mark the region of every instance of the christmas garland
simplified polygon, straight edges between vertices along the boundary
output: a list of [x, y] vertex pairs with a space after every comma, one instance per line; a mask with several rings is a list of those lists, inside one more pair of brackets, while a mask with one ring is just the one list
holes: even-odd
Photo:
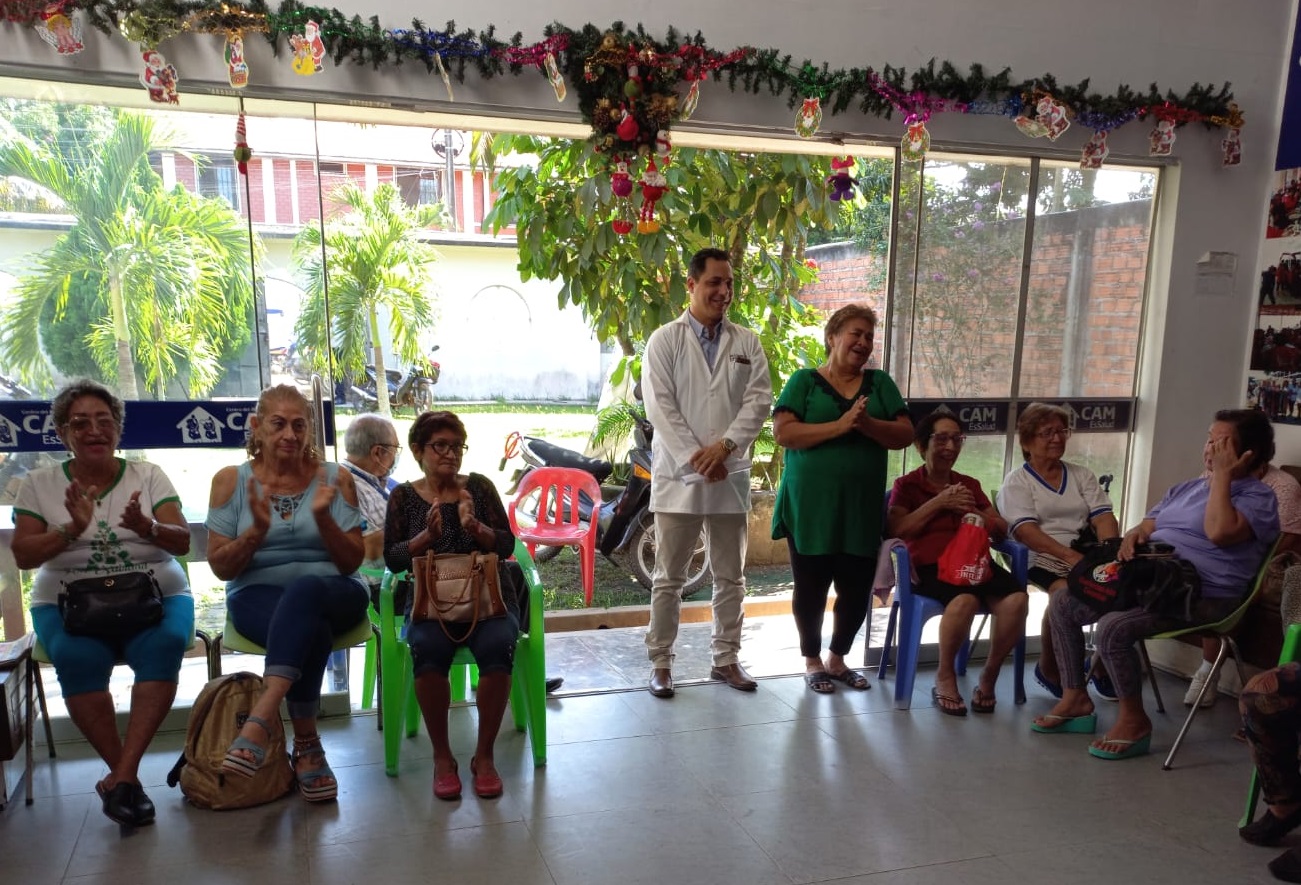
[[105, 34], [120, 34], [139, 44], [145, 68], [139, 77], [155, 102], [179, 101], [179, 74], [157, 47], [180, 32], [222, 35], [231, 87], [243, 88], [251, 77], [242, 47], [245, 34], [263, 33], [277, 57], [288, 45], [294, 71], [307, 77], [321, 70], [327, 60], [390, 69], [412, 61], [440, 75], [453, 101], [453, 79], [463, 83], [470, 68], [484, 79], [536, 70], [547, 76], [561, 102], [573, 87], [583, 120], [592, 127], [596, 149], [609, 152], [616, 169], [639, 156], [668, 160], [670, 126], [693, 113], [703, 82], [711, 78], [735, 91], [786, 97], [789, 107], [799, 106], [794, 128], [803, 138], [816, 135], [825, 112], [834, 116], [851, 110], [888, 119], [898, 111], [906, 129], [902, 144], [905, 159], [919, 159], [930, 145], [925, 123], [937, 112], [1008, 116], [1025, 135], [1055, 140], [1074, 122], [1092, 133], [1080, 163], [1096, 169], [1107, 156], [1106, 135], [1131, 121], [1153, 119], [1151, 154], [1169, 155], [1177, 127], [1193, 122], [1226, 130], [1222, 145], [1224, 166], [1238, 165], [1243, 117], [1228, 86], [1194, 84], [1182, 94], [1153, 85], [1140, 92], [1122, 84], [1109, 96], [1090, 89], [1090, 81], [1061, 85], [1051, 73], [1032, 80], [1014, 80], [1008, 67], [992, 74], [976, 63], [964, 74], [949, 62], [931, 63], [911, 72], [891, 66], [832, 69], [776, 50], [741, 47], [725, 51], [710, 47], [699, 33], [688, 37], [670, 29], [662, 40], [617, 22], [605, 30], [589, 24], [576, 31], [556, 22], [545, 29], [542, 40], [526, 45], [520, 33], [501, 41], [492, 26], [482, 31], [430, 28], [417, 19], [406, 28], [389, 28], [370, 18], [287, 0], [274, 9], [261, 0], [241, 4], [205, 0], [0, 0], [0, 19], [33, 28], [61, 54], [71, 55], [83, 49], [83, 21]]

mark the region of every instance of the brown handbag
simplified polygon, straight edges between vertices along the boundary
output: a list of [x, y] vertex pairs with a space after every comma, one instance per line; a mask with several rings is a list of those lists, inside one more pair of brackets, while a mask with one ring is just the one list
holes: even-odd
[[[411, 618], [413, 622], [436, 620], [448, 638], [457, 643], [465, 642], [480, 621], [504, 616], [508, 613], [500, 588], [497, 553], [474, 553], [466, 554], [428, 554], [413, 558], [411, 566], [415, 587]], [[449, 625], [464, 626], [464, 633], [457, 637], [449, 629]]]

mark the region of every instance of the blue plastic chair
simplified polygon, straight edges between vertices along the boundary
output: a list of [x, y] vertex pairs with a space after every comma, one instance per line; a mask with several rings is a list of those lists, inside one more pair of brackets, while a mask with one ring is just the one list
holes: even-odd
[[[884, 678], [890, 663], [892, 645], [896, 646], [896, 624], [898, 628], [897, 651], [895, 657], [896, 672], [894, 696], [896, 709], [910, 709], [915, 680], [922, 629], [927, 620], [943, 614], [944, 606], [938, 600], [914, 593], [911, 584], [911, 562], [906, 548], [899, 544], [891, 553], [896, 578], [895, 599], [890, 612], [877, 677]], [[1009, 539], [992, 545], [993, 549], [1008, 557], [1012, 578], [1022, 590], [1026, 590], [1029, 558], [1028, 547]], [[1024, 633], [1014, 649], [1014, 680], [1015, 704], [1025, 704], [1024, 671], [1026, 641]], [[959, 675], [964, 675], [973, 642], [968, 640], [958, 654], [955, 664]]]

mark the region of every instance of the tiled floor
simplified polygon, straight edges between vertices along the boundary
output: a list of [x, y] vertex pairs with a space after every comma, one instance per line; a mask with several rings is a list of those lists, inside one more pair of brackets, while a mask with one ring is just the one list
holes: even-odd
[[[589, 885], [636, 883], [853, 883], [879, 885], [942, 883], [1245, 883], [1273, 881], [1263, 865], [1277, 852], [1242, 844], [1235, 832], [1249, 773], [1245, 749], [1231, 739], [1235, 706], [1226, 699], [1199, 718], [1173, 772], [1160, 771], [1160, 756], [1109, 764], [1086, 755], [1086, 737], [1033, 735], [1027, 721], [1050, 702], [1034, 684], [1026, 707], [1011, 705], [1011, 667], [1006, 667], [993, 716], [945, 717], [928, 704], [929, 674], [921, 674], [909, 712], [893, 709], [889, 680], [864, 693], [811, 694], [798, 676], [764, 678], [757, 693], [743, 694], [720, 684], [688, 684], [671, 700], [657, 700], [643, 690], [564, 696], [549, 701], [549, 759], [545, 768], [533, 769], [526, 736], [507, 729], [498, 740], [498, 764], [507, 783], [503, 798], [445, 803], [432, 798], [430, 749], [423, 735], [404, 743], [400, 777], [385, 777], [381, 742], [370, 715], [322, 721], [322, 731], [342, 788], [338, 805], [311, 808], [294, 795], [261, 809], [214, 813], [191, 808], [162, 782], [181, 745], [180, 733], [160, 734], [141, 774], [159, 808], [157, 826], [125, 833], [102, 816], [91, 788], [103, 769], [85, 744], [61, 744], [58, 760], [38, 760], [35, 805], [16, 802], [0, 815], [0, 881], [18, 883], [229, 883], [290, 881], [322, 885], [424, 882]], [[610, 632], [555, 644], [552, 659], [576, 688], [583, 680], [578, 654], [626, 663], [626, 681], [639, 686], [645, 667], [632, 639]], [[1162, 679], [1170, 713], [1156, 718], [1155, 752], [1165, 752], [1183, 716], [1180, 682]], [[452, 712], [453, 744], [465, 772], [474, 741], [475, 711], [459, 707]], [[747, 641], [757, 651], [763, 631], [791, 630], [786, 619], [753, 619]], [[707, 645], [708, 625], [698, 625], [684, 641]], [[1115, 708], [1100, 703], [1104, 726]]]

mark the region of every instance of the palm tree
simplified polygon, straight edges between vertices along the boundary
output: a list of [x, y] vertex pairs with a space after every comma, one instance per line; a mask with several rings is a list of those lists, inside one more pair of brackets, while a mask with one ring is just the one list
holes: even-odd
[[376, 372], [378, 405], [382, 414], [391, 415], [380, 327], [380, 308], [387, 310], [389, 335], [397, 357], [408, 363], [420, 356], [420, 334], [433, 326], [435, 317], [429, 268], [438, 258], [438, 252], [417, 234], [444, 217], [442, 205], [406, 206], [396, 186], [385, 182], [370, 194], [354, 183], [346, 183], [331, 193], [331, 200], [348, 210], [346, 215], [325, 225], [323, 249], [321, 228], [309, 225], [296, 237], [292, 254], [307, 301], [296, 325], [296, 334], [319, 368], [323, 368], [331, 345], [342, 376], [360, 376], [370, 356]]
[[223, 200], [201, 198], [178, 187], [168, 192], [149, 164], [150, 153], [171, 147], [172, 136], [149, 115], [111, 110], [112, 127], [89, 151], [56, 138], [37, 141], [11, 127], [0, 135], [0, 176], [22, 179], [52, 194], [75, 221], [20, 279], [13, 306], [0, 320], [0, 358], [30, 380], [46, 380], [56, 357], [42, 349], [41, 315], [53, 301], [56, 316], [63, 314], [73, 291], [95, 293], [92, 324], [82, 340], [107, 380], [115, 381], [125, 399], [138, 399], [137, 366], [160, 400], [169, 379], [185, 375], [190, 396], [208, 392], [221, 377], [224, 360], [247, 345], [253, 292], [249, 228]]

